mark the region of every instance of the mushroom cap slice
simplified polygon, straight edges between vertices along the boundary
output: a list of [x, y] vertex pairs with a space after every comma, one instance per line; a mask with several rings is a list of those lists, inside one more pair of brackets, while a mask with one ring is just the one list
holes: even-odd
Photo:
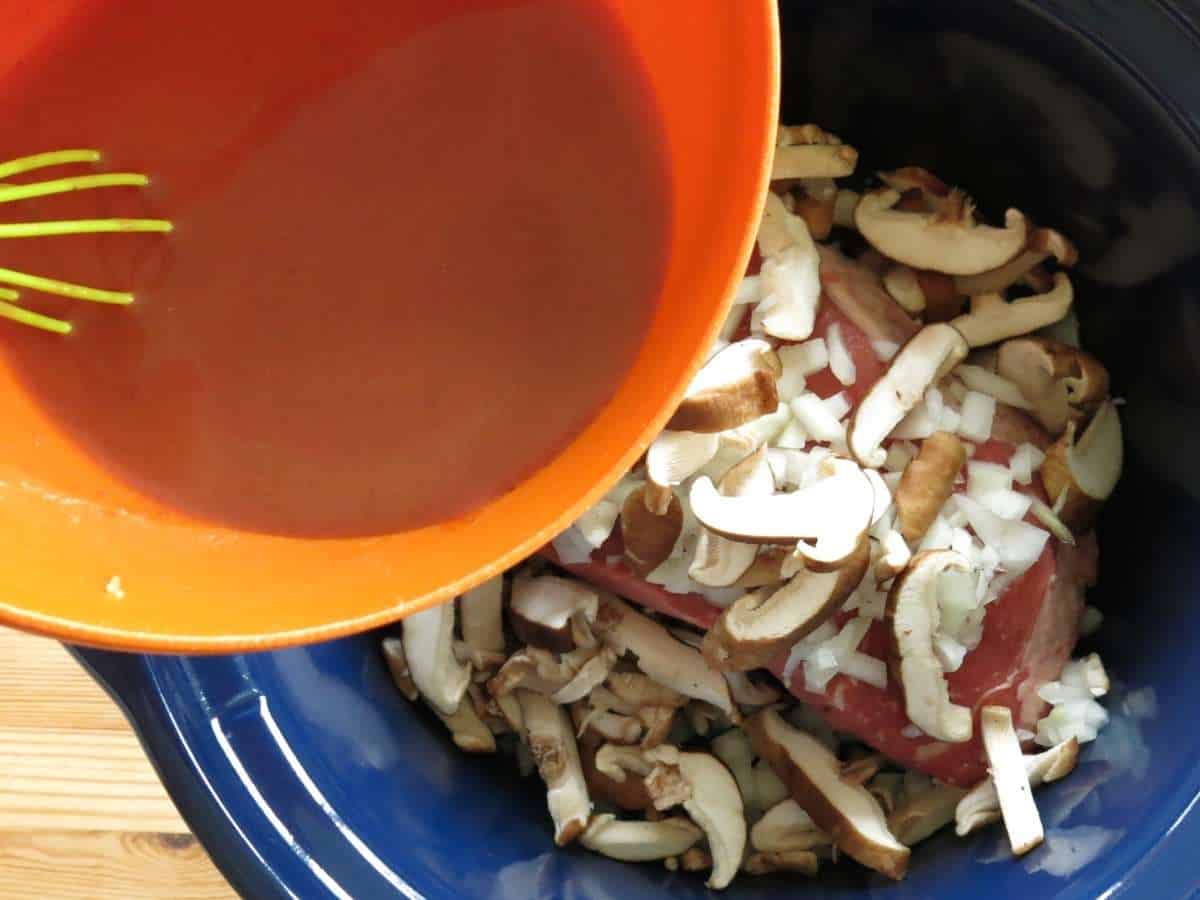
[[669, 488], [669, 500], [664, 512], [660, 514], [653, 512], [647, 499], [647, 492], [653, 490], [652, 485], [644, 485], [627, 496], [623, 505], [620, 520], [620, 525], [626, 558], [636, 573], [643, 576], [653, 571], [669, 557], [683, 529], [683, 509], [679, 500]]
[[713, 705], [732, 718], [737, 718], [737, 713], [728, 686], [720, 672], [710, 666], [699, 651], [675, 639], [664, 626], [634, 610], [627, 604], [613, 597], [604, 597], [600, 616], [605, 641], [619, 653], [631, 653], [636, 657], [638, 667], [653, 680], [684, 695]]
[[903, 196], [893, 188], [881, 188], [863, 195], [855, 210], [855, 221], [859, 231], [872, 246], [886, 257], [918, 269], [926, 269], [950, 275], [972, 275], [999, 267], [1013, 258], [1026, 245], [1027, 221], [1019, 211], [1010, 209], [1006, 212], [1004, 229], [976, 224], [968, 204], [963, 204], [961, 210], [929, 212], [907, 212], [895, 208]]
[[[1001, 814], [998, 795], [994, 781], [989, 776], [969, 791], [958, 803], [955, 812], [956, 834], [964, 836], [983, 826], [1000, 820]], [[1073, 737], [1040, 754], [1024, 756], [1026, 772], [1031, 788], [1060, 779], [1074, 770], [1078, 759], [1079, 741]]]
[[957, 806], [966, 793], [964, 789], [949, 784], [938, 784], [903, 801], [888, 817], [888, 825], [899, 841], [910, 847], [924, 840], [954, 820]]
[[869, 542], [864, 529], [852, 557], [841, 568], [830, 571], [803, 569], [777, 590], [766, 589], [745, 595], [724, 611], [704, 639], [703, 648], [707, 658], [722, 669], [744, 671], [765, 666], [836, 613], [862, 580], [870, 561]]
[[702, 477], [693, 482], [690, 493], [693, 514], [708, 530], [731, 540], [747, 543], [787, 544], [804, 541], [796, 547], [799, 554], [821, 566], [837, 567], [854, 553], [861, 535], [869, 527], [876, 495], [870, 481], [859, 467], [849, 460], [830, 458], [821, 464], [825, 477], [793, 493], [748, 497], [722, 497], [709, 478]]
[[839, 178], [853, 174], [858, 158], [858, 151], [848, 145], [820, 144], [797, 144], [776, 148], [771, 173], [771, 181], [814, 178]]
[[463, 752], [477, 754], [492, 753], [496, 751], [495, 737], [484, 723], [471, 702], [461, 702], [455, 712], [448, 716], [435, 709], [435, 713], [451, 733], [454, 744]]
[[689, 478], [706, 465], [717, 453], [721, 445], [721, 436], [717, 434], [665, 430], [651, 444], [646, 453], [646, 473], [651, 482], [662, 487], [676, 486]]
[[906, 713], [911, 721], [931, 737], [951, 743], [966, 742], [973, 736], [972, 710], [951, 703], [943, 666], [934, 648], [934, 637], [940, 622], [938, 599], [938, 580], [944, 571], [970, 572], [970, 564], [961, 554], [950, 550], [933, 550], [916, 554], [903, 574], [897, 577], [889, 593], [886, 613], [895, 650], [897, 675], [903, 689]]
[[535, 576], [519, 575], [513, 581], [509, 612], [509, 620], [518, 638], [526, 644], [560, 653], [568, 652], [575, 648], [573, 621], [579, 618], [588, 623], [595, 622], [599, 606], [599, 597], [596, 591], [580, 581], [551, 575]]
[[504, 578], [499, 574], [465, 593], [459, 599], [460, 626], [463, 639], [477, 654], [504, 654], [506, 647], [503, 628], [503, 610]]
[[1047, 451], [1041, 470], [1042, 480], [1048, 495], [1056, 506], [1061, 505], [1058, 515], [1067, 528], [1076, 534], [1084, 532], [1093, 524], [1103, 502], [1114, 490], [1123, 468], [1123, 440], [1120, 419], [1115, 405], [1107, 400], [1099, 408], [1077, 442], [1075, 423], [1069, 423], [1065, 432]]
[[610, 814], [598, 814], [593, 817], [580, 837], [580, 842], [585, 848], [617, 860], [632, 862], [657, 860], [679, 855], [691, 847], [703, 837], [702, 830], [685, 817], [674, 817], [653, 821], [623, 821]]
[[939, 430], [923, 441], [917, 454], [904, 469], [895, 496], [898, 529], [906, 542], [913, 547], [917, 546], [953, 491], [955, 480], [967, 459], [966, 449], [957, 435]]
[[[757, 557], [758, 547], [753, 544], [733, 541], [705, 530], [697, 542], [692, 563], [688, 571], [689, 576], [698, 583], [714, 587], [730, 586], [746, 573]], [[721, 480], [718, 489], [723, 496], [769, 496], [775, 492], [775, 480], [767, 457], [766, 446], [761, 448], [731, 468]]]
[[1108, 393], [1109, 382], [1108, 373], [1096, 358], [1078, 348], [1045, 338], [1031, 336], [1007, 341], [1000, 346], [997, 356], [997, 373], [1015, 383], [1031, 408], [1034, 416], [1051, 434], [1058, 435], [1064, 431], [1068, 422], [1082, 419], [1086, 409], [1104, 400]]
[[907, 869], [910, 851], [889, 831], [884, 813], [878, 802], [864, 786], [845, 783], [841, 778], [841, 764], [837, 757], [812, 736], [791, 727], [773, 710], [763, 710], [747, 720], [745, 728], [757, 753], [767, 761], [788, 787], [793, 797], [822, 831], [829, 835], [841, 850], [862, 864], [896, 880], [902, 878]]
[[460, 664], [454, 652], [455, 603], [450, 601], [410, 614], [403, 622], [402, 643], [410, 674], [420, 693], [435, 710], [445, 716], [451, 716], [456, 712], [471, 681], [471, 668], [469, 664]]
[[1070, 311], [1074, 296], [1072, 284], [1064, 272], [1054, 274], [1053, 286], [1048, 292], [1007, 302], [1000, 294], [985, 294], [972, 296], [970, 311], [951, 320], [951, 324], [959, 331], [971, 347], [980, 347], [1027, 334], [1055, 323], [1064, 318]]
[[868, 391], [851, 418], [848, 433], [848, 446], [851, 453], [861, 464], [874, 468], [882, 466], [887, 458], [881, 444], [903, 419], [921, 400], [927, 390], [965, 358], [968, 347], [961, 334], [952, 325], [937, 323], [925, 326], [905, 344], [892, 360], [888, 370]]
[[971, 276], [963, 276], [955, 279], [956, 288], [960, 293], [971, 296], [988, 293], [1000, 293], [1024, 279], [1028, 281], [1033, 274], [1039, 271], [1039, 264], [1052, 255], [1064, 269], [1073, 267], [1078, 259], [1078, 251], [1072, 242], [1055, 230], [1046, 228], [1035, 228], [1030, 230], [1026, 245], [1021, 252], [1009, 262], [998, 268]]
[[762, 296], [751, 317], [752, 327], [776, 338], [794, 341], [804, 340], [812, 334], [821, 291], [820, 271], [821, 257], [804, 220], [788, 211], [774, 194], [769, 194], [760, 233], [760, 243], [764, 259], [759, 277]]
[[523, 715], [524, 735], [539, 772], [547, 787], [548, 805], [555, 827], [555, 843], [563, 847], [576, 838], [587, 826], [591, 812], [591, 804], [570, 719], [565, 710], [546, 697], [530, 691], [518, 690], [517, 695]]
[[1018, 739], [1013, 726], [1011, 711], [1007, 707], [985, 706], [981, 712], [981, 728], [984, 746], [1003, 819], [1013, 852], [1017, 856], [1024, 855], [1043, 842], [1044, 832], [1037, 808], [1033, 799], [1030, 781]]
[[386, 664], [394, 682], [403, 695], [410, 701], [416, 701], [420, 695], [416, 685], [412, 679], [404, 652], [402, 638], [390, 636], [384, 638], [382, 642], [382, 648]]
[[766, 811], [750, 830], [750, 845], [756, 850], [764, 852], [783, 852], [797, 850], [808, 850], [829, 845], [833, 842], [816, 824], [809, 815], [793, 798], [789, 797]]
[[734, 778], [723, 764], [709, 754], [680, 752], [674, 747], [663, 746], [647, 752], [647, 757], [659, 766], [678, 775], [687, 787], [689, 796], [683, 802], [684, 809], [706, 835], [713, 861], [712, 873], [707, 886], [717, 891], [727, 886], [735, 876], [741, 864], [747, 840], [747, 829], [742, 798]]
[[774, 411], [779, 403], [777, 382], [782, 366], [772, 347], [765, 341], [751, 338], [733, 343], [713, 356], [694, 377], [683, 398], [667, 425], [670, 430], [711, 433], [733, 429]]

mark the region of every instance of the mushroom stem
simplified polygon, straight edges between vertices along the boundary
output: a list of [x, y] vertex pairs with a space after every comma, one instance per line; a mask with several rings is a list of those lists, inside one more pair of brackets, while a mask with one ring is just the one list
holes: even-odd
[[565, 710], [542, 695], [521, 689], [516, 695], [522, 710], [526, 740], [541, 776], [547, 787], [548, 805], [555, 827], [555, 843], [562, 847], [575, 839], [586, 827], [591, 813], [591, 804], [570, 720]]

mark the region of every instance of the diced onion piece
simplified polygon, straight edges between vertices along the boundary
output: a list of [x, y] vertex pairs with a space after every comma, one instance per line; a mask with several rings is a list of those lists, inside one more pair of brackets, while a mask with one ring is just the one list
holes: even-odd
[[888, 449], [884, 465], [884, 469], [889, 472], [903, 472], [916, 454], [916, 448], [910, 442], [897, 440], [892, 442]]
[[804, 449], [810, 440], [810, 436], [801, 422], [793, 418], [789, 423], [772, 443], [774, 447], [800, 450]]
[[1027, 410], [1032, 408], [1032, 404], [1026, 399], [1017, 385], [1008, 379], [980, 366], [961, 364], [956, 368], [954, 373], [968, 389], [990, 395], [1000, 402], [1010, 406]]
[[759, 276], [745, 276], [739, 284], [733, 302], [734, 306], [754, 303], [758, 302], [761, 296], [761, 280]]
[[989, 395], [968, 389], [962, 403], [958, 432], [967, 439], [980, 442], [985, 442], [990, 439], [996, 407], [996, 399]]
[[790, 402], [792, 413], [814, 440], [824, 442], [845, 441], [846, 426], [835, 417], [828, 406], [816, 394], [806, 393]]
[[898, 352], [900, 348], [900, 344], [892, 341], [882, 340], [877, 340], [872, 342], [872, 347], [878, 358], [884, 362], [890, 362]]
[[845, 418], [850, 411], [852, 406], [845, 392], [839, 392], [823, 400], [823, 402], [834, 418], [840, 421]]
[[821, 371], [829, 366], [830, 360], [829, 352], [825, 339], [821, 338], [815, 338], [798, 344], [789, 345], [778, 348], [777, 352], [786, 372], [789, 368], [793, 369], [802, 376], [806, 377]]
[[1010, 460], [1009, 465], [1014, 480], [1019, 484], [1027, 485], [1032, 482], [1034, 474], [1045, 459], [1045, 453], [1031, 443], [1021, 443], [1014, 452]]
[[857, 370], [842, 333], [842, 326], [838, 323], [834, 323], [827, 330], [826, 339], [828, 344], [829, 366], [836, 379], [844, 385], [853, 385], [857, 377]]

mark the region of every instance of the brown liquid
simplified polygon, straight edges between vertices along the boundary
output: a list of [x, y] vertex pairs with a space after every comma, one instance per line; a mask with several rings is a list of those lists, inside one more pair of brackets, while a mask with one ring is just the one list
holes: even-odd
[[105, 170], [147, 171], [155, 180], [149, 191], [113, 190], [0, 206], [0, 221], [127, 215], [172, 217], [178, 228], [170, 237], [119, 235], [0, 242], [0, 266], [139, 294], [130, 310], [26, 294], [26, 305], [71, 320], [76, 332], [64, 340], [0, 321], [0, 347], [53, 419], [113, 473], [153, 500], [197, 519], [263, 532], [317, 537], [379, 534], [458, 516], [512, 487], [566, 445], [610, 398], [645, 337], [664, 271], [670, 184], [651, 98], [625, 38], [600, 0], [538, 0], [531, 2], [354, 0], [276, 4], [108, 0], [94, 3], [37, 58], [25, 60], [0, 83], [0, 150], [5, 158], [51, 149], [92, 145], [106, 152]]

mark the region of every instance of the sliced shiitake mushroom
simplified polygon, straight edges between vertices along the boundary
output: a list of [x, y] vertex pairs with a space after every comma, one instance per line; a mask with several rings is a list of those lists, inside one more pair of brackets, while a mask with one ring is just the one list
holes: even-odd
[[965, 357], [967, 350], [966, 342], [956, 329], [947, 324], [931, 324], [924, 327], [894, 357], [888, 370], [870, 389], [853, 414], [848, 431], [848, 449], [861, 464], [875, 468], [882, 466], [886, 459], [886, 452], [881, 445], [908, 413], [921, 401], [926, 391]]
[[[669, 488], [677, 485], [688, 479], [706, 465], [717, 453], [721, 445], [722, 436], [718, 434], [665, 430], [653, 441], [647, 451], [645, 459], [646, 473], [650, 482], [662, 488]], [[650, 510], [660, 515], [665, 512], [670, 498], [662, 491], [655, 495], [647, 495], [665, 502], [652, 502], [649, 506]]]
[[793, 799], [789, 797], [768, 809], [752, 828], [750, 834], [751, 847], [760, 852], [781, 852], [811, 849], [828, 846], [832, 843], [831, 838], [819, 828], [808, 813]]
[[[994, 780], [990, 776], [969, 791], [958, 803], [955, 811], [956, 833], [960, 836], [964, 836], [985, 825], [999, 821], [1001, 817], [999, 798]], [[1061, 779], [1074, 770], [1078, 759], [1079, 745], [1077, 738], [1071, 738], [1040, 754], [1024, 756], [1025, 769], [1030, 786], [1034, 787]]]
[[799, 179], [847, 177], [853, 173], [857, 163], [858, 153], [854, 148], [844, 144], [836, 135], [826, 132], [814, 125], [781, 126], [778, 133], [771, 177], [772, 181]]
[[1030, 781], [1018, 738], [1014, 729], [1011, 712], [1007, 707], [985, 706], [981, 711], [981, 731], [990, 771], [1005, 826], [1014, 855], [1021, 856], [1036, 848], [1044, 840], [1044, 831], [1036, 805], [1033, 799]]
[[969, 296], [991, 293], [1000, 293], [1022, 280], [1030, 281], [1031, 273], [1039, 272], [1038, 266], [1052, 255], [1063, 268], [1072, 268], [1079, 257], [1075, 245], [1056, 230], [1045, 228], [1031, 228], [1024, 248], [1009, 262], [995, 269], [974, 275], [962, 276], [955, 279], [955, 285], [958, 292]]
[[759, 234], [759, 247], [764, 259], [759, 277], [762, 297], [752, 314], [751, 327], [781, 340], [799, 341], [808, 338], [812, 332], [821, 292], [819, 271], [821, 257], [804, 220], [790, 212], [776, 194], [768, 194]]
[[1077, 441], [1075, 422], [1068, 423], [1065, 431], [1047, 451], [1041, 470], [1043, 484], [1060, 519], [1072, 533], [1081, 534], [1091, 527], [1103, 503], [1115, 488], [1123, 466], [1123, 442], [1121, 425], [1116, 407], [1110, 400], [1102, 403]]
[[405, 656], [402, 638], [390, 636], [383, 639], [382, 648], [386, 664], [392, 677], [393, 681], [402, 694], [410, 701], [416, 701], [419, 696], [419, 691], [411, 676]]
[[865, 787], [846, 783], [841, 778], [841, 763], [829, 750], [813, 737], [790, 726], [773, 710], [764, 710], [747, 719], [745, 727], [758, 754], [769, 762], [774, 770], [787, 785], [797, 803], [808, 813], [819, 828], [831, 837], [839, 849], [859, 862], [893, 879], [901, 879], [907, 868], [910, 852], [889, 830], [884, 814], [877, 801]]
[[831, 458], [820, 464], [823, 477], [806, 487], [792, 493], [757, 497], [722, 497], [709, 478], [702, 477], [693, 482], [690, 494], [691, 510], [704, 527], [717, 534], [744, 543], [797, 544], [797, 553], [818, 567], [839, 568], [856, 550], [860, 537], [869, 527], [875, 499], [873, 487], [861, 469], [850, 460]]
[[724, 669], [744, 671], [765, 666], [832, 616], [861, 582], [869, 564], [870, 556], [869, 543], [864, 529], [854, 552], [843, 566], [831, 571], [801, 570], [779, 589], [764, 589], [742, 596], [723, 612], [704, 639], [703, 652], [714, 665]]
[[888, 817], [889, 828], [900, 842], [910, 847], [926, 839], [942, 828], [954, 821], [956, 807], [966, 793], [964, 789], [948, 784], [935, 784], [932, 788], [905, 799]]
[[1000, 294], [984, 294], [973, 296], [970, 302], [970, 311], [952, 320], [950, 324], [956, 328], [971, 347], [980, 347], [1027, 334], [1057, 322], [1067, 315], [1073, 302], [1073, 287], [1066, 273], [1055, 273], [1052, 288], [1045, 293], [1023, 297], [1008, 303]]
[[547, 789], [548, 805], [555, 827], [555, 843], [563, 847], [576, 838], [587, 826], [591, 812], [591, 804], [570, 719], [565, 710], [543, 695], [531, 691], [519, 690], [516, 695], [521, 707], [524, 727], [524, 737]]
[[458, 600], [460, 624], [463, 640], [471, 650], [473, 659], [477, 661], [476, 665], [486, 662], [491, 663], [485, 668], [492, 669], [502, 663], [506, 647], [503, 625], [504, 576], [495, 576], [482, 584], [464, 593]]
[[970, 571], [970, 563], [960, 554], [951, 550], [932, 550], [916, 554], [905, 572], [897, 577], [889, 593], [886, 615], [894, 647], [896, 673], [903, 690], [906, 713], [911, 721], [930, 736], [952, 744], [969, 741], [974, 733], [971, 709], [951, 703], [944, 668], [935, 650], [934, 638], [940, 623], [938, 596], [939, 580], [943, 573], [951, 571]]
[[914, 548], [918, 545], [953, 491], [956, 479], [967, 459], [966, 449], [957, 435], [939, 430], [923, 441], [917, 454], [904, 469], [895, 496], [898, 529], [906, 542]]
[[613, 814], [598, 814], [593, 817], [580, 837], [580, 843], [588, 849], [614, 859], [631, 862], [657, 860], [680, 855], [703, 837], [703, 831], [685, 817], [672, 817], [654, 821], [618, 820]]
[[[664, 774], [657, 778], [647, 776], [647, 785], [654, 796], [654, 785], [666, 782], [682, 782], [687, 792], [682, 804], [689, 816], [705, 833], [713, 860], [712, 873], [707, 883], [710, 888], [718, 890], [727, 886], [736, 874], [743, 858], [747, 837], [747, 829], [742, 798], [732, 774], [714, 757], [703, 753], [686, 753], [669, 746], [663, 746], [647, 752], [647, 756]], [[656, 806], [661, 809], [660, 801], [656, 797]], [[668, 801], [674, 797], [667, 793]]]
[[653, 512], [651, 506], [660, 506], [649, 497], [655, 488], [648, 483], [628, 495], [622, 508], [620, 526], [626, 560], [637, 574], [644, 576], [653, 571], [669, 557], [683, 529], [683, 508], [678, 498], [672, 490], [664, 510], [660, 513]]
[[[693, 561], [688, 571], [689, 576], [699, 584], [721, 588], [733, 584], [753, 565], [759, 549], [755, 544], [733, 541], [715, 533], [704, 531], [697, 542]], [[766, 447], [762, 447], [730, 469], [720, 481], [718, 489], [723, 496], [746, 497], [769, 496], [775, 492], [775, 480], [768, 461]]]
[[513, 581], [509, 613], [509, 620], [517, 637], [525, 644], [560, 653], [574, 650], [581, 630], [595, 621], [599, 606], [599, 597], [596, 591], [578, 580], [549, 575], [533, 576], [519, 574]]
[[601, 609], [604, 640], [619, 653], [631, 653], [636, 659], [638, 667], [653, 680], [684, 695], [713, 705], [732, 718], [738, 717], [728, 686], [720, 672], [710, 666], [699, 651], [675, 639], [664, 626], [634, 610], [630, 606], [614, 597], [604, 597]]
[[976, 224], [970, 202], [948, 203], [936, 212], [909, 212], [896, 208], [902, 198], [901, 192], [885, 187], [865, 194], [856, 206], [855, 221], [859, 231], [872, 246], [886, 257], [913, 267], [953, 275], [971, 275], [999, 267], [1012, 259], [1025, 245], [1027, 230], [1026, 218], [1016, 210], [1008, 210], [1004, 229]]
[[1109, 374], [1096, 358], [1077, 348], [1042, 337], [1030, 336], [1007, 341], [1000, 346], [997, 358], [997, 373], [1015, 384], [1028, 403], [1034, 416], [1053, 435], [1060, 435], [1070, 421], [1078, 422], [1108, 396]]
[[759, 339], [746, 339], [729, 345], [710, 359], [693, 379], [667, 426], [670, 430], [710, 433], [733, 429], [774, 411], [779, 403], [777, 381], [783, 367], [770, 344]]
[[425, 700], [440, 714], [450, 717], [456, 712], [471, 681], [471, 666], [458, 661], [454, 650], [455, 605], [452, 600], [411, 614], [403, 621], [402, 639], [404, 654], [412, 680]]

